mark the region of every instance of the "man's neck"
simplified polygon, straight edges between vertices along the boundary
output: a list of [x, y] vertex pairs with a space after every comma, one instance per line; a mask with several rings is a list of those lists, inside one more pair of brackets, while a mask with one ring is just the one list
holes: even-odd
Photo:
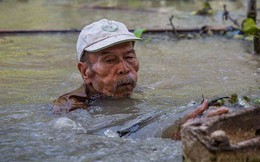
[[105, 96], [105, 95], [95, 90], [91, 84], [87, 85], [88, 84], [84, 84], [85, 90], [86, 93], [89, 98], [89, 99], [94, 100], [102, 97]]

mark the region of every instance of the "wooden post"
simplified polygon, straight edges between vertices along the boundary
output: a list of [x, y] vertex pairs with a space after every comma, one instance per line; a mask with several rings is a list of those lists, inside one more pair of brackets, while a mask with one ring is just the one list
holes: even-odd
[[256, 21], [257, 13], [256, 8], [257, 4], [256, 6], [256, 0], [248, 0], [248, 7], [247, 14], [247, 18], [251, 18], [254, 19], [255, 23]]
[[260, 32], [258, 32], [254, 37], [254, 52], [258, 55], [260, 55]]
[[[248, 0], [248, 7], [247, 14], [247, 18], [251, 18], [256, 22], [257, 13], [256, 9], [257, 3], [256, 5], [256, 0]], [[254, 52], [259, 55], [260, 55], [260, 32], [259, 32], [255, 34], [254, 37]]]

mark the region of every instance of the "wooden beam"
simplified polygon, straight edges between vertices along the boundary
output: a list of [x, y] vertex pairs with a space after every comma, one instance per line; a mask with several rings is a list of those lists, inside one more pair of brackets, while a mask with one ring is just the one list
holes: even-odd
[[[0, 28], [0, 34], [10, 35], [15, 34], [38, 34], [59, 33], [78, 33], [82, 30], [76, 29], [66, 29], [62, 30], [56, 29], [49, 29], [43, 30], [39, 29], [33, 30], [35, 29], [29, 30], [1, 30]], [[200, 28], [199, 27], [189, 28], [180, 28], [175, 30], [180, 33], [199, 32], [206, 29], [214, 32], [218, 32], [232, 30], [237, 29], [233, 27], [223, 26], [204, 26]], [[148, 29], [143, 33], [159, 33], [172, 32], [172, 29], [169, 29], [165, 28], [163, 29]], [[135, 29], [130, 29], [131, 32], [135, 31], [133, 30]]]

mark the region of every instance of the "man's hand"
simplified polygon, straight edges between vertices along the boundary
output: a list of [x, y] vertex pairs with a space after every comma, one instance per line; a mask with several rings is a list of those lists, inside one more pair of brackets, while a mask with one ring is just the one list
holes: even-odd
[[[174, 132], [172, 138], [175, 140], [180, 140], [181, 138], [180, 130], [182, 125], [185, 123], [190, 121], [196, 118], [197, 118], [202, 115], [205, 111], [209, 109], [210, 105], [210, 102], [206, 99], [203, 98], [203, 100], [201, 104], [195, 110], [190, 113], [186, 115], [178, 122], [177, 126], [178, 128], [176, 132]], [[211, 110], [205, 115], [201, 118], [213, 117], [211, 116], [217, 116], [228, 113], [229, 112], [229, 108], [222, 106], [221, 107], [214, 109], [216, 110]]]

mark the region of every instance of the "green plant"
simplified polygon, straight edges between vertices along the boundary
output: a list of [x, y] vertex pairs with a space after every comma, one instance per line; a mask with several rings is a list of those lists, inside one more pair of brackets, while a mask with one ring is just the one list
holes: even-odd
[[136, 37], [141, 38], [144, 32], [147, 31], [146, 29], [142, 28], [138, 28], [134, 30], [134, 33]]
[[260, 31], [260, 27], [257, 26], [255, 22], [252, 18], [248, 18], [244, 20], [243, 21], [241, 25], [242, 27], [242, 32], [243, 30], [244, 34], [249, 35], [259, 35]]

